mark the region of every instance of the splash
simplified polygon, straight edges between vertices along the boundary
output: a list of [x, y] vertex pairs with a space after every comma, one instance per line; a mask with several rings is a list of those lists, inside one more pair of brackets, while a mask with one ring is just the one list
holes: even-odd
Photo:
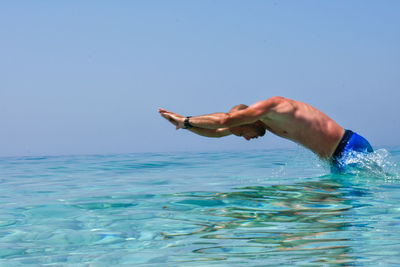
[[352, 174], [358, 176], [368, 176], [378, 178], [383, 178], [386, 180], [400, 180], [400, 172], [396, 163], [387, 149], [379, 149], [371, 153], [366, 154], [358, 152], [350, 152], [349, 156], [345, 159], [343, 163], [346, 167], [345, 173]]

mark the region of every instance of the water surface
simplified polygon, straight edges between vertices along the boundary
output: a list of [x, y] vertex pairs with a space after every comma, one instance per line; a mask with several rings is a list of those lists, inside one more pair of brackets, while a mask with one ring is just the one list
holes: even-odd
[[366, 163], [365, 170], [343, 175], [330, 174], [329, 167], [310, 153], [301, 149], [236, 152], [192, 153], [154, 153], [111, 155], [0, 158], [0, 266], [209, 266], [242, 265], [261, 266], [282, 265], [321, 266], [375, 265], [396, 266], [400, 261], [400, 179], [398, 166], [400, 151], [399, 146], [379, 150]]

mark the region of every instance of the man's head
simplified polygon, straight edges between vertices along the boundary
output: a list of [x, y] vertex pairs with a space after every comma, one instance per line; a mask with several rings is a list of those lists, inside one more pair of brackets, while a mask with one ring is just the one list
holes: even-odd
[[[256, 122], [249, 124], [242, 125], [229, 128], [232, 134], [236, 135], [237, 136], [243, 136], [246, 140], [250, 140], [254, 138], [258, 138], [260, 136], [264, 136], [264, 135], [266, 131], [264, 124], [260, 121], [256, 121]], [[232, 109], [228, 112], [232, 112], [246, 109], [248, 106], [243, 104], [239, 104], [231, 108]]]

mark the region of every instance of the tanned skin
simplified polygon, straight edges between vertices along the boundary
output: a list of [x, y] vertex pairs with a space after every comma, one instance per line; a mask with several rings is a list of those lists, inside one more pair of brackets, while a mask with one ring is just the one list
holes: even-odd
[[[344, 134], [344, 129], [322, 112], [308, 104], [281, 97], [275, 96], [262, 101], [256, 102], [248, 107], [244, 105], [238, 105], [233, 108], [227, 113], [215, 113], [204, 115], [191, 117], [189, 123], [194, 127], [189, 129], [192, 132], [205, 137], [223, 137], [232, 134], [243, 137], [248, 140], [264, 135], [266, 130], [283, 138], [291, 140], [309, 149], [323, 159], [330, 159]], [[159, 113], [166, 119], [176, 126], [176, 129], [184, 128], [184, 123], [185, 117], [160, 108]]]

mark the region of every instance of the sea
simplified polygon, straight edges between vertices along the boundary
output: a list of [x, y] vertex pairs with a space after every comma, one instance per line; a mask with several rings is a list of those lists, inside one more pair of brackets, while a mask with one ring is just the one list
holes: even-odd
[[400, 146], [380, 147], [354, 168], [343, 174], [332, 174], [328, 164], [303, 148], [243, 151], [144, 153], [100, 155], [0, 157], [0, 266], [230, 266], [400, 266]]

